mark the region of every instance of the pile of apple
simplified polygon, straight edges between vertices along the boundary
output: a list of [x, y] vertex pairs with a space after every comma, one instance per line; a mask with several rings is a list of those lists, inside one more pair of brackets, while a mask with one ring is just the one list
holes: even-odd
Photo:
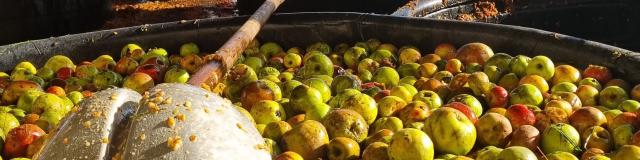
[[43, 144], [44, 136], [57, 126], [62, 118], [79, 108], [78, 104], [83, 98], [91, 96], [93, 92], [113, 87], [126, 87], [141, 93], [158, 83], [185, 83], [189, 78], [189, 73], [193, 73], [204, 63], [199, 54], [199, 47], [193, 43], [186, 43], [180, 49], [179, 54], [169, 55], [165, 49], [159, 48], [153, 48], [146, 51], [137, 44], [128, 44], [122, 49], [119, 61], [115, 61], [110, 55], [102, 55], [90, 62], [84, 61], [76, 64], [66, 56], [58, 55], [52, 57], [40, 68], [36, 68], [31, 62], [25, 61], [18, 63], [10, 73], [0, 72], [1, 103], [5, 106], [0, 106], [0, 149], [2, 153], [0, 159], [27, 159], [33, 156]]
[[255, 121], [258, 130], [263, 136], [274, 159], [357, 159], [372, 160], [397, 159], [416, 160], [440, 158], [445, 159], [515, 160], [520, 159], [640, 159], [640, 120], [638, 116], [640, 105], [640, 85], [632, 87], [623, 79], [613, 79], [611, 70], [602, 66], [590, 65], [582, 70], [570, 65], [558, 63], [543, 55], [529, 57], [522, 55], [513, 56], [503, 53], [496, 53], [488, 46], [482, 43], [469, 43], [458, 48], [446, 43], [436, 46], [434, 51], [425, 53], [412, 46], [397, 47], [374, 39], [352, 45], [344, 43], [332, 47], [320, 41], [305, 48], [292, 47], [286, 50], [278, 44], [271, 42], [260, 44], [255, 40], [244, 53], [239, 63], [232, 67], [225, 82], [223, 95], [235, 102], [240, 110]]
[[[528, 159], [640, 159], [640, 102], [640, 84], [633, 87], [622, 79], [613, 79], [611, 71], [604, 66], [592, 65], [580, 70], [570, 65], [555, 63], [546, 56], [529, 57], [522, 55], [512, 56], [502, 53], [494, 53], [490, 47], [481, 43], [471, 43], [458, 47], [445, 43], [436, 46], [434, 51], [427, 54], [412, 46], [398, 46], [373, 39], [351, 45], [342, 43], [332, 47], [320, 41], [305, 48], [291, 47], [286, 50], [277, 43], [253, 41], [234, 66], [230, 67], [223, 85], [217, 86], [222, 95], [237, 104], [237, 109], [254, 121], [274, 159], [362, 159], [366, 160], [387, 159]], [[144, 49], [137, 44], [127, 44], [122, 50], [118, 61], [107, 54], [90, 61], [75, 63], [67, 57], [59, 55], [51, 57], [40, 69], [29, 62], [21, 62], [8, 74], [0, 72], [1, 101], [4, 106], [0, 106], [0, 130], [2, 157], [18, 159], [31, 157], [41, 146], [47, 133], [58, 125], [63, 117], [76, 110], [80, 101], [94, 92], [112, 87], [126, 87], [141, 93], [158, 83], [183, 83], [205, 63], [197, 45], [193, 43], [186, 43], [174, 55], [161, 48]]]

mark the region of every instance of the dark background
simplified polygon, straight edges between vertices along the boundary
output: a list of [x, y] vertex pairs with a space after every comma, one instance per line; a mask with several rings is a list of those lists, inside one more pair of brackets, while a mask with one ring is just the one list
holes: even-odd
[[[264, 0], [218, 0], [207, 0], [216, 1], [215, 5], [207, 4], [197, 4], [198, 0], [163, 0], [151, 2], [136, 0], [2, 0], [0, 4], [0, 45], [70, 34], [164, 22], [213, 17], [222, 17], [251, 14]], [[640, 52], [640, 1], [634, 0], [569, 0], [559, 1], [537, 0], [514, 0], [517, 7], [512, 13], [502, 17], [499, 23], [536, 28], [596, 41]], [[287, 0], [277, 12], [318, 12], [322, 11], [337, 12], [358, 12], [384, 14], [391, 14], [400, 7], [409, 2], [409, 0]], [[451, 10], [452, 15], [463, 13], [455, 9], [473, 5], [474, 0], [459, 0], [459, 6], [447, 6], [442, 10]], [[427, 2], [430, 0], [421, 0], [415, 2]]]

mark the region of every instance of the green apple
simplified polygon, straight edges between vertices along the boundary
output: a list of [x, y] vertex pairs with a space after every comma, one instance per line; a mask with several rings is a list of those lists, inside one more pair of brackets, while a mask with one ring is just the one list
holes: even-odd
[[192, 42], [181, 45], [179, 52], [180, 56], [186, 56], [192, 54], [196, 54], [200, 53], [200, 51], [198, 45]]
[[33, 104], [40, 95], [44, 94], [44, 92], [37, 90], [30, 90], [26, 92], [18, 99], [18, 101], [16, 107], [19, 109], [21, 109], [27, 112], [31, 112], [31, 109]]
[[378, 106], [378, 113], [380, 117], [387, 117], [396, 115], [399, 111], [407, 105], [406, 101], [399, 97], [390, 95], [391, 96], [386, 96], [381, 99], [377, 102]]
[[261, 100], [255, 104], [251, 107], [250, 112], [256, 123], [261, 124], [268, 124], [272, 122], [278, 122], [276, 121], [286, 120], [286, 113], [282, 106], [277, 102], [270, 100]]
[[614, 148], [619, 148], [625, 145], [631, 144], [631, 136], [632, 138], [637, 129], [633, 126], [629, 124], [626, 124], [622, 125], [613, 126], [611, 127], [616, 127], [610, 131], [612, 131], [611, 133], [613, 138], [614, 144]]
[[503, 149], [493, 146], [487, 146], [478, 151], [477, 154], [476, 159], [479, 160], [493, 160], [497, 159], [501, 151], [502, 153]]
[[9, 132], [14, 128], [18, 127], [20, 124], [20, 123], [17, 118], [13, 115], [5, 112], [6, 113], [0, 113], [0, 131], [5, 131], [1, 134], [4, 135], [8, 135]]
[[388, 148], [389, 150], [389, 145], [385, 143], [381, 142], [375, 142], [368, 145], [367, 145], [362, 154], [362, 160], [387, 160], [389, 159]]
[[431, 110], [436, 109], [442, 106], [442, 100], [439, 95], [435, 92], [427, 90], [422, 90], [420, 91], [414, 95], [413, 100], [416, 101], [420, 101], [426, 103], [426, 104]]
[[492, 66], [488, 66], [484, 67], [484, 73], [487, 74], [488, 77], [491, 83], [492, 82], [497, 83], [505, 72], [496, 66], [490, 65]]
[[368, 82], [372, 81], [373, 75], [370, 71], [366, 70], [365, 70], [361, 72], [357, 72], [359, 73], [357, 74], [360, 80], [362, 80], [362, 82]]
[[584, 147], [585, 148], [596, 148], [602, 151], [603, 152], [608, 152], [612, 150], [613, 146], [614, 140], [610, 132], [606, 129], [602, 127], [598, 126], [594, 126], [584, 130], [581, 134], [581, 139], [582, 143], [581, 143]]
[[509, 64], [510, 68], [509, 66], [511, 72], [516, 74], [518, 77], [522, 77], [526, 75], [527, 73], [526, 71], [528, 67], [531, 58], [523, 55], [518, 55], [514, 57], [513, 57], [510, 62]]
[[65, 67], [73, 69], [77, 68], [76, 67], [71, 59], [63, 55], [56, 55], [48, 59], [44, 66], [44, 68], [49, 68], [53, 71], [55, 72], [59, 70], [61, 68]]
[[373, 72], [380, 67], [380, 63], [370, 58], [365, 58], [356, 63], [355, 68], [351, 68], [357, 72], [359, 72], [368, 71]]
[[384, 117], [377, 119], [372, 125], [371, 131], [374, 133], [378, 132], [378, 131], [383, 129], [387, 129], [391, 131], [396, 132], [401, 129], [403, 128], [403, 123], [399, 118], [395, 117]]
[[244, 64], [251, 67], [254, 71], [257, 71], [263, 67], [265, 62], [261, 58], [257, 57], [246, 57], [242, 64]]
[[467, 117], [461, 112], [456, 109], [448, 107], [443, 107], [436, 110], [426, 119], [424, 128], [423, 129], [434, 141], [435, 149], [440, 153], [448, 153], [458, 155], [465, 155], [469, 153], [475, 144], [477, 135], [475, 126]]
[[619, 110], [622, 110], [626, 112], [635, 112], [639, 110], [640, 108], [640, 102], [639, 102], [635, 100], [626, 100], [622, 102], [621, 102], [619, 106], [618, 107]]
[[316, 42], [307, 47], [306, 50], [307, 52], [316, 51], [320, 52], [326, 55], [331, 53], [331, 48], [327, 43], [321, 42]]
[[280, 72], [278, 69], [271, 67], [267, 66], [262, 68], [257, 72], [258, 76], [259, 79], [263, 79], [268, 76], [275, 76], [275, 77], [279, 76]]
[[151, 48], [153, 49], [149, 49], [149, 51], [145, 54], [142, 57], [142, 61], [140, 62], [144, 63], [146, 59], [157, 56], [163, 57], [167, 57], [168, 56], [168, 52], [163, 48]]
[[341, 103], [348, 98], [352, 96], [357, 94], [361, 94], [361, 92], [359, 90], [355, 89], [344, 89], [346, 90], [337, 91], [339, 92], [326, 103], [328, 104], [334, 108], [339, 108]]
[[370, 58], [377, 62], [381, 64], [385, 64], [389, 65], [390, 64], [392, 65], [396, 63], [397, 59], [393, 53], [391, 51], [387, 50], [376, 50], [376, 51], [372, 53], [369, 57]]
[[398, 74], [399, 72], [400, 77], [414, 76], [418, 74], [422, 70], [418, 69], [420, 68], [420, 64], [416, 63], [406, 63], [401, 65], [397, 68]]
[[399, 84], [398, 83], [400, 79], [399, 75], [396, 71], [396, 70], [390, 67], [379, 67], [374, 73], [372, 79], [372, 81], [381, 83], [385, 84], [386, 87], [390, 88], [395, 86]]
[[276, 141], [273, 140], [268, 138], [264, 138], [265, 145], [271, 156], [274, 157], [280, 154], [281, 154], [281, 150], [278, 145]]
[[551, 88], [551, 93], [564, 92], [576, 92], [577, 88], [578, 87], [574, 84], [569, 82], [562, 82], [558, 83]]
[[164, 81], [167, 83], [186, 83], [189, 79], [189, 73], [185, 70], [178, 67], [172, 67], [172, 68], [168, 70], [165, 74]]
[[390, 89], [390, 95], [393, 96], [399, 97], [408, 102], [412, 101], [414, 94], [412, 94], [410, 90], [403, 86], [396, 86]]
[[358, 143], [352, 139], [344, 137], [336, 137], [330, 141], [327, 147], [328, 149], [328, 159], [331, 160], [355, 160], [359, 159], [360, 153], [360, 148]]
[[324, 75], [333, 76], [334, 72], [333, 65], [330, 58], [323, 54], [312, 54], [302, 63], [304, 64], [300, 71], [303, 77], [310, 77], [313, 75]]
[[116, 64], [116, 61], [109, 55], [101, 55], [94, 60], [92, 61], [91, 66], [93, 66], [100, 70], [110, 70], [114, 68]]
[[[100, 89], [105, 89], [111, 86], [118, 86], [122, 83], [123, 79], [120, 74], [116, 73], [112, 71], [106, 71], [98, 74], [94, 77], [92, 83], [97, 87]], [[150, 75], [144, 74], [148, 76]]]
[[482, 115], [483, 111], [483, 109], [482, 105], [478, 99], [471, 95], [467, 94], [460, 94], [451, 98], [448, 102], [449, 103], [456, 102], [460, 102], [464, 104], [469, 107], [470, 110], [474, 112], [475, 115]]
[[340, 103], [340, 107], [339, 108], [351, 109], [357, 112], [366, 120], [367, 124], [372, 124], [375, 120], [378, 114], [378, 110], [377, 105], [374, 99], [371, 97], [365, 94], [358, 94], [350, 96]]
[[299, 68], [302, 63], [302, 58], [299, 54], [293, 53], [287, 53], [283, 59], [284, 59], [284, 66], [287, 68]]
[[543, 100], [543, 96], [539, 89], [534, 86], [535, 85], [527, 84], [523, 84], [511, 91], [509, 100], [511, 105], [516, 104], [521, 104], [539, 106], [542, 104]]
[[550, 160], [578, 160], [578, 158], [574, 155], [573, 154], [568, 152], [558, 151], [559, 152], [554, 152], [546, 155], [547, 159]]
[[50, 68], [40, 68], [37, 73], [36, 75], [39, 77], [43, 78], [44, 80], [48, 80], [47, 81], [52, 79], [55, 78], [55, 72]]
[[495, 66], [499, 69], [504, 72], [509, 72], [510, 70], [510, 63], [513, 58], [513, 57], [505, 53], [497, 53], [487, 60], [487, 62], [483, 65], [486, 66]]
[[131, 58], [135, 60], [140, 60], [145, 53], [143, 49], [138, 45], [133, 43], [129, 43], [122, 48], [120, 57], [122, 58], [126, 57]]
[[319, 102], [315, 102], [313, 103], [309, 103], [307, 107], [307, 110], [303, 111], [305, 112], [305, 118], [309, 120], [311, 120], [322, 121], [330, 111], [332, 107], [324, 103]]
[[330, 88], [322, 79], [318, 78], [311, 78], [307, 79], [302, 83], [316, 89], [317, 90], [321, 93], [322, 97], [322, 102], [328, 102], [331, 97], [331, 90]]
[[504, 88], [508, 91], [510, 91], [517, 87], [519, 84], [519, 80], [518, 76], [514, 73], [508, 73], [501, 77], [497, 84], [498, 85]]
[[617, 86], [609, 86], [605, 88], [600, 92], [598, 99], [599, 104], [611, 109], [614, 109], [618, 107], [618, 105], [629, 98], [625, 90]]
[[347, 89], [360, 89], [362, 83], [360, 79], [357, 76], [353, 75], [338, 75], [340, 76], [336, 76], [331, 84], [331, 91], [333, 95], [337, 94], [340, 91]]
[[282, 138], [282, 141], [285, 147], [283, 150], [292, 151], [301, 155], [305, 159], [315, 159], [323, 157], [326, 155], [326, 147], [329, 143], [327, 131], [323, 125], [319, 122], [312, 120], [306, 120], [294, 126], [294, 128], [288, 132], [285, 133]]
[[554, 76], [555, 70], [555, 66], [552, 60], [545, 56], [541, 55], [532, 58], [529, 62], [529, 64], [526, 69], [526, 74], [529, 75], [537, 75], [542, 77], [546, 80], [552, 80], [550, 79]]
[[23, 61], [19, 63], [14, 67], [14, 70], [16, 70], [20, 68], [24, 69], [28, 71], [33, 74], [37, 74], [37, 70], [36, 68], [31, 62], [27, 61]]
[[360, 61], [368, 56], [367, 50], [365, 48], [359, 47], [356, 46], [349, 49], [344, 53], [343, 57], [344, 62], [347, 66], [347, 67], [352, 69], [356, 69], [356, 66]]
[[400, 159], [423, 160], [430, 160], [434, 158], [434, 144], [429, 136], [423, 132], [419, 130], [410, 128], [406, 128], [400, 130], [392, 136], [391, 141], [388, 148], [388, 154], [391, 159]]
[[401, 49], [399, 55], [399, 63], [402, 64], [414, 63], [418, 61], [421, 57], [421, 54], [417, 49], [413, 48], [404, 48], [406, 49]]
[[632, 145], [625, 145], [621, 147], [620, 148], [620, 149], [611, 156], [611, 159], [618, 160], [618, 159], [623, 160], [630, 159], [628, 160], [635, 159], [640, 159], [640, 147]]
[[48, 93], [46, 93], [41, 95], [33, 102], [30, 113], [37, 113], [35, 114], [46, 112], [55, 112], [66, 113], [65, 103], [63, 99], [58, 96], [54, 94]]
[[300, 85], [296, 87], [291, 91], [291, 92], [289, 105], [290, 109], [293, 113], [305, 112], [305, 111], [310, 109], [311, 108], [308, 104], [317, 103], [321, 103], [323, 102], [322, 95], [318, 90], [309, 86], [305, 85]]
[[599, 91], [602, 89], [602, 85], [599, 82], [599, 81], [593, 78], [589, 77], [588, 77], [586, 78], [585, 78], [579, 81], [578, 86], [583, 85], [587, 85], [591, 86], [595, 88]]
[[284, 121], [275, 121], [277, 122], [272, 122], [266, 125], [264, 131], [262, 135], [263, 137], [272, 139], [278, 141], [281, 139], [282, 135], [292, 129], [292, 126], [288, 123]]
[[580, 85], [577, 89], [575, 93], [579, 98], [583, 105], [584, 106], [594, 106], [598, 105], [599, 93], [598, 89], [590, 85]]
[[552, 153], [557, 151], [561, 151], [576, 154], [580, 152], [580, 136], [578, 132], [575, 128], [568, 124], [562, 123], [555, 123], [547, 127], [542, 134], [542, 137], [540, 145], [541, 149], [546, 153]]
[[81, 92], [77, 91], [72, 91], [67, 94], [67, 97], [72, 101], [74, 105], [78, 105], [84, 98], [84, 97]]
[[29, 77], [36, 75], [29, 70], [24, 68], [18, 68], [14, 70], [13, 70], [10, 77], [10, 80], [15, 81], [24, 81], [29, 79]]
[[512, 147], [505, 148], [498, 156], [497, 160], [537, 160], [537, 158], [535, 154], [530, 150], [527, 148], [520, 146], [510, 146]]
[[295, 80], [290, 80], [288, 81], [282, 82], [281, 85], [282, 90], [282, 94], [284, 98], [288, 98], [291, 97], [291, 94], [293, 90], [294, 89], [298, 86], [303, 84], [302, 82]]

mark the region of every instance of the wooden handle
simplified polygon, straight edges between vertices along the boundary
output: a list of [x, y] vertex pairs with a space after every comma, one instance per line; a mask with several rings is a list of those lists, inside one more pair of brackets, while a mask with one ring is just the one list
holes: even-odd
[[225, 44], [214, 53], [206, 56], [204, 58], [208, 63], [202, 66], [190, 79], [188, 83], [192, 85], [199, 86], [207, 85], [208, 86], [213, 87], [222, 80], [227, 71], [227, 68], [233, 66], [235, 62], [249, 44], [255, 37], [261, 28], [266, 22], [270, 16], [284, 0], [266, 0], [258, 9], [239, 29]]

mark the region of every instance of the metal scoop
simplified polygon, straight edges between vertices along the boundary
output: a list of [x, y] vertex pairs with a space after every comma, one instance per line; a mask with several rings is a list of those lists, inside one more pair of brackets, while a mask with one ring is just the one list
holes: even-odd
[[[148, 94], [142, 96], [127, 89], [118, 89], [101, 91], [95, 94], [95, 98], [87, 100], [79, 106], [80, 110], [68, 116], [51, 138], [45, 142], [45, 145], [33, 159], [177, 159], [271, 159], [264, 142], [254, 124], [246, 117], [233, 107], [230, 101], [201, 88], [210, 89], [223, 79], [228, 67], [232, 66], [242, 52], [255, 37], [262, 26], [275, 10], [285, 0], [266, 0], [263, 4], [249, 19], [215, 54], [211, 54], [204, 57], [209, 63], [203, 66], [188, 82], [193, 85], [177, 84], [161, 84], [151, 89]], [[103, 110], [104, 116], [98, 120], [92, 120], [92, 110], [96, 105]], [[132, 108], [138, 108], [129, 122], [125, 121], [131, 112]]]

